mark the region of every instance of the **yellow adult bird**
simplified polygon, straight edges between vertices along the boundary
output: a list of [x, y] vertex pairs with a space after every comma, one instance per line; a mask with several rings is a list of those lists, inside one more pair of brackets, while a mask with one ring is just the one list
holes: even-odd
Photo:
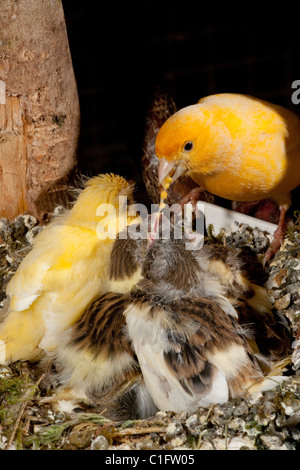
[[160, 161], [159, 168], [159, 181], [163, 184], [167, 177], [172, 176], [173, 181], [183, 174], [190, 176], [205, 190], [213, 194], [230, 200], [243, 201], [251, 201], [269, 198], [278, 203], [280, 211], [280, 220], [274, 235], [274, 242], [265, 255], [265, 261], [269, 260], [279, 247], [283, 240], [285, 214], [291, 204], [290, 192], [300, 184], [300, 119], [296, 114], [282, 107], [245, 95], [224, 93], [205, 97], [195, 104], [179, 110], [164, 123], [157, 136], [155, 150]]
[[88, 180], [72, 208], [56, 218], [36, 237], [32, 249], [23, 260], [7, 287], [8, 302], [3, 322], [0, 326], [0, 364], [18, 360], [37, 360], [47, 351], [51, 351], [56, 348], [61, 332], [78, 320], [89, 304], [103, 294], [110, 290], [122, 291], [121, 282], [116, 287], [109, 277], [111, 251], [115, 240], [114, 231], [120, 231], [129, 224], [137, 220], [135, 216], [129, 216], [127, 204], [133, 204], [133, 186], [120, 176], [111, 174], [103, 174]]

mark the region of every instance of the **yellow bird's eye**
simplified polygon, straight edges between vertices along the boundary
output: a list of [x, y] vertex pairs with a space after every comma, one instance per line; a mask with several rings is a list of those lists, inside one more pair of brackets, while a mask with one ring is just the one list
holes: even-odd
[[183, 148], [184, 148], [185, 151], [190, 151], [192, 150], [194, 145], [192, 141], [189, 141], [185, 143]]

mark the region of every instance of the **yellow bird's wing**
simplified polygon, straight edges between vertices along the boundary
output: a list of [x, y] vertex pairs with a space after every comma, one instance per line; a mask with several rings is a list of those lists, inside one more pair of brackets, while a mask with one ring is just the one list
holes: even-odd
[[45, 302], [45, 292], [47, 289], [45, 282], [46, 275], [54, 264], [58, 254], [62, 252], [63, 247], [60, 241], [60, 235], [61, 229], [59, 228], [54, 231], [51, 225], [37, 236], [32, 249], [22, 261], [17, 271], [7, 286], [8, 303], [4, 313], [4, 318], [0, 326], [0, 363], [8, 363], [9, 361], [24, 360], [34, 360], [40, 357], [41, 349], [40, 351], [39, 344], [44, 334], [45, 330], [42, 308], [42, 302]]
[[94, 231], [69, 226], [65, 224], [58, 224], [53, 227], [49, 226], [38, 236], [31, 251], [23, 260], [7, 288], [7, 293], [10, 298], [10, 304], [4, 321], [0, 327], [0, 342], [5, 343], [5, 351], [0, 352], [0, 363], [8, 360], [20, 360], [35, 359], [40, 349], [51, 350], [56, 347], [60, 332], [77, 320], [90, 302], [109, 287], [106, 274], [112, 241], [100, 243]]
[[[66, 225], [59, 232], [61, 249], [56, 249], [54, 244], [55, 257], [51, 259], [43, 258], [44, 270], [40, 279], [40, 284], [36, 286], [35, 296], [40, 294], [37, 307], [42, 313], [45, 326], [45, 333], [40, 344], [43, 349], [50, 350], [56, 347], [60, 332], [74, 323], [81, 315], [89, 304], [97, 297], [108, 290], [108, 266], [113, 240], [105, 241], [99, 240], [94, 231], [74, 226], [70, 227]], [[52, 244], [52, 239], [46, 241]]]
[[9, 311], [20, 312], [29, 309], [33, 302], [45, 291], [44, 280], [48, 271], [54, 264], [56, 260], [63, 248], [59, 240], [60, 230], [53, 231], [53, 227], [49, 226], [47, 230], [39, 234], [34, 244], [32, 249], [22, 261], [17, 271], [10, 281], [7, 287], [7, 294], [10, 299]]

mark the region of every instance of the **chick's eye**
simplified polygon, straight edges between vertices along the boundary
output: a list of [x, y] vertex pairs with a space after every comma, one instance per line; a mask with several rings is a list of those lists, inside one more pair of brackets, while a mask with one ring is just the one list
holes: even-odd
[[185, 143], [184, 146], [184, 150], [187, 151], [188, 151], [192, 150], [193, 146], [193, 142], [191, 141], [189, 141]]

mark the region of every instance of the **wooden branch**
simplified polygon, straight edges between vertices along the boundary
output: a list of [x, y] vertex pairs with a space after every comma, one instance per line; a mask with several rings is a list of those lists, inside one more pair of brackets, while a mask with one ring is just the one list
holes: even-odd
[[13, 0], [1, 0], [0, 5], [0, 192], [0, 217], [11, 219], [20, 214], [27, 211], [42, 220], [52, 211], [56, 203], [65, 203], [66, 188], [77, 163], [76, 154], [79, 131], [79, 104], [76, 84], [69, 47], [61, 0], [40, 0], [36, 2], [25, 0], [17, 2]]

